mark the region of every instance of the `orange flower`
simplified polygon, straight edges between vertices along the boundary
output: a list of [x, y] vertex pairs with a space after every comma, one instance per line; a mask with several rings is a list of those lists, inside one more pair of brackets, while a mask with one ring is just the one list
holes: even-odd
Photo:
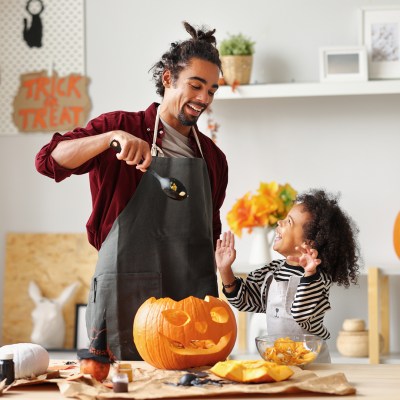
[[285, 218], [290, 209], [298, 192], [292, 188], [290, 184], [281, 185], [274, 181], [269, 183], [261, 182], [256, 194], [252, 195], [248, 192], [234, 204], [232, 208], [227, 215], [227, 221], [233, 233], [240, 237], [242, 233], [242, 229], [247, 228], [250, 234], [254, 226], [266, 226], [275, 227], [278, 221]]

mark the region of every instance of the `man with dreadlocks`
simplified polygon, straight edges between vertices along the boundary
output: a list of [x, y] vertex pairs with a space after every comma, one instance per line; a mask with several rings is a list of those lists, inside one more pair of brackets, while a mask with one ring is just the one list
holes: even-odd
[[[118, 359], [132, 360], [140, 359], [132, 339], [133, 320], [139, 306], [150, 297], [169, 297], [180, 300], [191, 295], [202, 298], [206, 295], [218, 296], [214, 251], [215, 246], [221, 232], [220, 208], [224, 200], [228, 176], [226, 157], [211, 139], [199, 132], [196, 124], [198, 119], [211, 103], [217, 89], [221, 65], [213, 30], [196, 29], [184, 21], [185, 30], [191, 35], [190, 39], [170, 44], [170, 48], [152, 68], [157, 93], [163, 98], [161, 104], [153, 103], [144, 112], [110, 112], [91, 120], [85, 128], [77, 128], [63, 135], [55, 133], [50, 142], [42, 148], [36, 157], [36, 169], [58, 182], [74, 174], [89, 173], [93, 208], [87, 227], [89, 242], [100, 251], [89, 295], [86, 319], [88, 332], [101, 323], [105, 314], [108, 347]], [[178, 202], [166, 196], [154, 176], [145, 172], [150, 165], [159, 175], [176, 178], [184, 184], [190, 197]], [[116, 153], [111, 144], [118, 144], [119, 149]]]

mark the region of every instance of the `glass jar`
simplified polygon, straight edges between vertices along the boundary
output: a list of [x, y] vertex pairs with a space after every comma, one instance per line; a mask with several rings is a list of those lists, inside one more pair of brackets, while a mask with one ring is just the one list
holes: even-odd
[[125, 373], [118, 373], [113, 376], [112, 380], [113, 384], [113, 391], [116, 392], [128, 392], [128, 384], [129, 380], [128, 379], [128, 375]]
[[9, 385], [14, 382], [15, 378], [15, 371], [13, 358], [13, 354], [4, 354], [0, 355], [0, 381], [2, 381], [6, 378], [6, 385]]

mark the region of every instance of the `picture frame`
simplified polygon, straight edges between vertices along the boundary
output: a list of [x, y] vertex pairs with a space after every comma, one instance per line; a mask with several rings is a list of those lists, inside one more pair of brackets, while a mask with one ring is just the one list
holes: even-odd
[[343, 46], [341, 47], [322, 47], [319, 49], [320, 71], [320, 82], [368, 81], [368, 72], [367, 51], [364, 46]]
[[359, 44], [365, 46], [367, 50], [368, 62], [369, 79], [393, 79], [400, 78], [400, 6], [372, 6], [370, 7], [363, 7], [359, 9]]
[[74, 347], [77, 349], [88, 348], [90, 340], [89, 339], [86, 328], [86, 312], [87, 304], [79, 303], [81, 304], [76, 304], [75, 323], [75, 328]]

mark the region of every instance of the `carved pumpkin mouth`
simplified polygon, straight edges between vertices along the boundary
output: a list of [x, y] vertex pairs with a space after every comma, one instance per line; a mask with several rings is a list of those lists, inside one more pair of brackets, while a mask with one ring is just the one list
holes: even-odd
[[163, 342], [168, 345], [171, 351], [176, 354], [183, 355], [200, 355], [213, 354], [218, 352], [222, 350], [227, 346], [231, 339], [232, 333], [228, 333], [228, 334], [221, 337], [217, 344], [213, 341], [208, 339], [190, 340], [186, 348], [184, 344], [168, 338], [164, 335], [160, 333], [160, 338], [161, 336]]

